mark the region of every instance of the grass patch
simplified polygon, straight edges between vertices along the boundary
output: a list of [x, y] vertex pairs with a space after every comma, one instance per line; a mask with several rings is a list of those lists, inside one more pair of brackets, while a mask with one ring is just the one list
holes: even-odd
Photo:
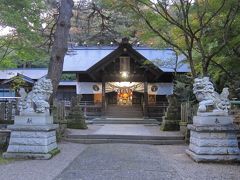
[[5, 159], [2, 157], [2, 153], [4, 152], [0, 152], [0, 165], [9, 163], [13, 161], [15, 160], [13, 159]]
[[56, 148], [54, 149], [48, 153], [52, 155], [52, 157], [60, 153], [60, 149]]

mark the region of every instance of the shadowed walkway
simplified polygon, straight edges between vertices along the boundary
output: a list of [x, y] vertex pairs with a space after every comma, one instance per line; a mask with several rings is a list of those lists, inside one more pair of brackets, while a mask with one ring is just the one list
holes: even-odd
[[162, 156], [154, 146], [144, 145], [118, 144], [102, 144], [100, 145], [91, 145], [70, 164], [55, 180], [75, 180], [79, 179], [86, 180], [120, 180], [124, 179], [141, 180], [148, 180], [171, 179], [181, 179], [177, 174], [174, 168], [169, 165], [163, 155]]

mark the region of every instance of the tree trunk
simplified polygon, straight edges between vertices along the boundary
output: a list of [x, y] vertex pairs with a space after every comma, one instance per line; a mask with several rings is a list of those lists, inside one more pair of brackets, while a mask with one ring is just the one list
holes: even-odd
[[71, 25], [71, 21], [73, 5], [74, 5], [73, 0], [61, 0], [61, 2], [59, 10], [59, 16], [57, 22], [56, 30], [54, 34], [54, 40], [51, 53], [50, 62], [49, 64], [47, 77], [52, 80], [53, 90], [53, 94], [51, 99], [52, 99], [56, 96], [56, 92], [60, 81], [63, 68], [64, 57], [66, 52], [67, 52], [68, 46], [68, 42], [69, 32]]
[[208, 72], [208, 66], [207, 59], [203, 59], [205, 60], [202, 60], [202, 65], [203, 63], [202, 68], [202, 73], [204, 77], [205, 75], [205, 77], [209, 75]]

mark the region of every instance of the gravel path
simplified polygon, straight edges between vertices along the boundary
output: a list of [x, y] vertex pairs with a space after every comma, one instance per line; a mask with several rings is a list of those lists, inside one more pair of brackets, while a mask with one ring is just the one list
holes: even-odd
[[150, 145], [128, 144], [94, 144], [90, 145], [76, 144], [67, 142], [59, 145], [62, 152], [50, 160], [30, 160], [14, 161], [8, 164], [0, 165], [0, 180], [81, 180], [160, 180], [164, 179], [185, 180], [240, 180], [240, 164], [199, 164], [192, 161], [185, 153], [186, 145], [162, 145], [158, 146]]
[[0, 165], [0, 180], [51, 180], [63, 171], [63, 169], [67, 167], [87, 146], [82, 144], [66, 143], [59, 143], [59, 147], [61, 151], [61, 153], [57, 155], [50, 160], [18, 160], [5, 164]]
[[160, 156], [159, 152], [155, 146], [147, 145], [125, 144], [98, 144], [96, 145], [91, 145], [70, 164], [56, 179], [57, 180], [119, 180], [129, 179], [130, 180], [148, 180], [171, 179], [178, 179], [178, 174], [177, 176], [176, 170], [169, 165], [164, 157]]
[[100, 144], [96, 145], [90, 145], [54, 180], [133, 180], [163, 180], [168, 179], [181, 180], [224, 180], [222, 179], [236, 180], [240, 180], [240, 165], [218, 164], [199, 164], [192, 161], [185, 153], [186, 146], [159, 146], [147, 145], [125, 144]]
[[155, 147], [159, 150], [160, 154], [164, 155], [167, 159], [169, 164], [176, 170], [179, 176], [180, 177], [185, 180], [240, 180], [240, 163], [238, 164], [224, 164], [202, 163], [196, 163], [185, 154], [185, 150], [188, 146], [179, 145], [171, 146], [173, 145], [169, 146], [157, 146]]

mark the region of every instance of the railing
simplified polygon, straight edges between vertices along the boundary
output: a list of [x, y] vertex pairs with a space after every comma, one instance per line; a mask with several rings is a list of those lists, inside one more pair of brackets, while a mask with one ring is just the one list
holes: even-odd
[[[95, 103], [92, 101], [80, 101], [79, 106], [80, 104], [80, 108], [81, 107], [85, 117], [89, 117], [100, 116], [102, 115], [102, 104], [100, 103]], [[62, 101], [57, 103], [62, 105], [58, 105], [58, 108], [56, 109], [59, 109], [57, 113], [61, 116], [64, 114], [65, 118], [67, 116], [70, 110], [71, 106], [71, 102], [69, 101]], [[64, 106], [64, 111], [63, 108], [63, 107], [60, 106]], [[62, 119], [62, 118], [63, 117], [59, 118]]]
[[80, 106], [82, 107], [82, 111], [83, 111], [85, 117], [89, 117], [100, 116], [102, 115], [102, 104], [100, 103], [95, 104], [93, 101], [80, 101]]

